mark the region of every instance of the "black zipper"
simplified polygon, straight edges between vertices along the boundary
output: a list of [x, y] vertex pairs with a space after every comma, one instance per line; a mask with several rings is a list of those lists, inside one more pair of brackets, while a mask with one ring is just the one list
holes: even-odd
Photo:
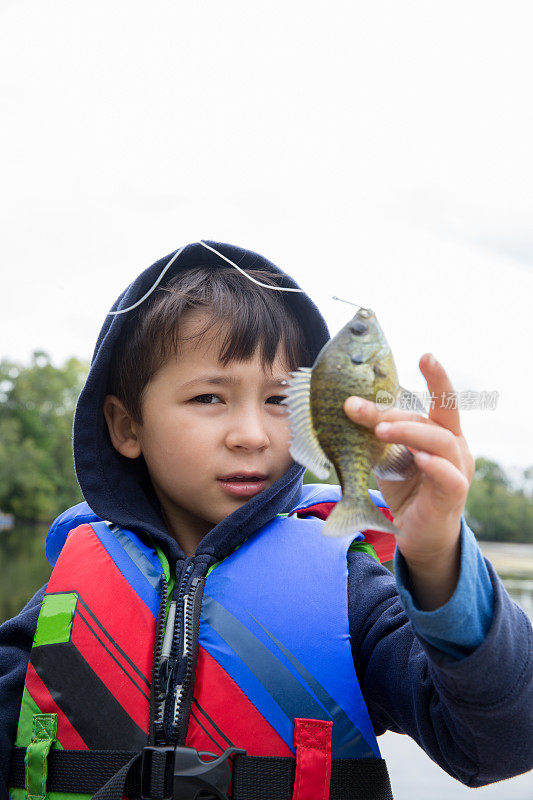
[[165, 631], [165, 620], [168, 590], [168, 586], [165, 574], [161, 574], [161, 598], [156, 626], [154, 653], [152, 668], [152, 676], [150, 702], [149, 745], [153, 745], [158, 746], [164, 743], [164, 734], [163, 719], [165, 698], [162, 693], [159, 679], [161, 662], [161, 655]]
[[172, 704], [169, 698], [175, 696], [177, 690], [181, 683], [185, 666], [183, 656], [183, 613], [184, 599], [189, 578], [194, 568], [193, 563], [189, 563], [183, 573], [181, 581], [174, 591], [171, 606], [174, 618], [173, 623], [169, 613], [164, 639], [170, 646], [169, 652], [161, 655], [158, 676], [161, 695], [163, 700], [161, 709], [164, 729], [164, 735], [166, 742], [170, 743], [173, 719]]
[[188, 586], [195, 564], [189, 563], [185, 569], [179, 585], [175, 588], [167, 614], [168, 590], [166, 579], [162, 575], [162, 587], [161, 602], [157, 621], [152, 676], [152, 686], [150, 716], [150, 741], [155, 745], [184, 745], [191, 711], [198, 654], [198, 644], [200, 616], [205, 577], [194, 578]]
[[180, 746], [185, 746], [186, 738], [192, 705], [199, 645], [199, 629], [202, 600], [206, 577], [196, 577], [193, 581], [184, 601], [183, 628], [184, 636], [183, 640], [184, 646], [183, 652], [185, 663], [185, 674], [180, 690], [175, 692], [174, 701], [174, 716], [170, 739], [171, 743]]

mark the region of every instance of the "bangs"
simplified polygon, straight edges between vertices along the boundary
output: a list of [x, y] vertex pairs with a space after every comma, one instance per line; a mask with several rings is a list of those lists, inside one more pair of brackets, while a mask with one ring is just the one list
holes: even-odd
[[[271, 368], [280, 347], [289, 371], [308, 364], [310, 355], [300, 326], [283, 292], [274, 291], [254, 284], [232, 268], [197, 267], [179, 274], [152, 295], [126, 323], [114, 353], [109, 392], [116, 395], [124, 404], [135, 421], [142, 423], [141, 408], [144, 389], [152, 377], [171, 356], [179, 356], [180, 343], [188, 340], [201, 339], [208, 334], [220, 340], [220, 363], [225, 366], [233, 361], [247, 361], [258, 351], [263, 369]], [[184, 315], [193, 311], [205, 312], [207, 320], [199, 329], [185, 339], [179, 333]], [[280, 276], [264, 270], [253, 270], [253, 275], [263, 283], [276, 286]]]
[[[278, 296], [273, 297], [255, 292], [234, 292], [220, 291], [213, 294], [211, 301], [191, 302], [177, 314], [173, 313], [168, 321], [167, 335], [163, 336], [164, 359], [179, 353], [180, 343], [196, 339], [200, 340], [208, 334], [219, 341], [220, 352], [219, 361], [224, 366], [234, 361], [248, 361], [258, 352], [263, 368], [271, 367], [281, 345], [288, 368], [295, 370], [305, 356], [305, 347], [302, 334], [295, 320], [288, 319], [287, 309]], [[207, 322], [187, 338], [182, 335], [180, 321], [185, 313], [191, 311], [205, 311], [208, 316]], [[262, 276], [263, 283], [268, 273]]]

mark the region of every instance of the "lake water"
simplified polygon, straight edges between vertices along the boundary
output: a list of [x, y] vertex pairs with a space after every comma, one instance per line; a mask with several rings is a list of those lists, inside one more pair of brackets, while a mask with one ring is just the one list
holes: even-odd
[[[490, 786], [474, 790], [469, 789], [448, 776], [428, 758], [422, 750], [408, 737], [387, 733], [378, 740], [383, 755], [388, 762], [395, 800], [452, 800], [469, 797], [479, 797], [485, 800], [533, 800], [533, 772]], [[0, 622], [17, 613], [29, 598], [48, 578], [50, 569], [43, 556], [45, 529], [41, 526], [27, 526], [0, 533]], [[502, 578], [511, 595], [533, 621], [533, 545], [513, 545], [481, 542], [482, 550], [492, 562]]]

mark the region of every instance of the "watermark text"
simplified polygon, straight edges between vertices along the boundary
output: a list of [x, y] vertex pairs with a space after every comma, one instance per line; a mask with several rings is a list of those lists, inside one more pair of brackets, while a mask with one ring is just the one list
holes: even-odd
[[495, 410], [498, 402], [499, 392], [492, 390], [471, 390], [444, 392], [439, 394], [428, 392], [412, 392], [402, 391], [397, 398], [385, 390], [379, 390], [376, 395], [376, 403], [380, 409], [384, 410], [394, 407], [411, 411], [424, 411], [433, 410], [437, 408], [466, 411], [471, 410]]

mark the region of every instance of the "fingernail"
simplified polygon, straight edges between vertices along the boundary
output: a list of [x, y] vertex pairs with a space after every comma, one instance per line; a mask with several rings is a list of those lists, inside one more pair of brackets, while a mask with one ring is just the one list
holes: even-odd
[[433, 354], [430, 354], [429, 360], [429, 364], [431, 368], [435, 368], [438, 364], [439, 363]]
[[363, 404], [361, 399], [357, 397], [351, 397], [347, 399], [346, 404], [349, 410], [353, 412], [359, 411], [362, 408]]
[[375, 431], [378, 433], [383, 434], [387, 432], [390, 428], [392, 424], [385, 422], [381, 422], [376, 426]]

